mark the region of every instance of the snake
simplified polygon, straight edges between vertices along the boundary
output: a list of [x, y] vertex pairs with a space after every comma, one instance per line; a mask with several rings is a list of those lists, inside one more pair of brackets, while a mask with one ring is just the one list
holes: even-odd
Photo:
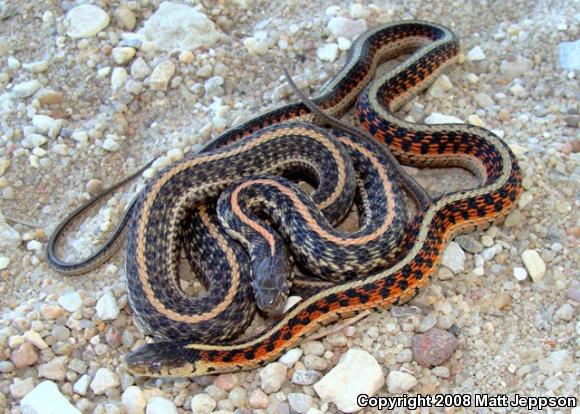
[[[521, 172], [514, 154], [503, 140], [488, 130], [473, 125], [421, 125], [402, 120], [394, 114], [403, 105], [431, 84], [437, 76], [458, 60], [459, 38], [445, 26], [423, 21], [404, 21], [380, 25], [361, 34], [353, 43], [342, 69], [326, 84], [312, 101], [324, 113], [338, 118], [354, 105], [359, 125], [395, 155], [401, 163], [418, 167], [441, 167], [456, 166], [466, 169], [479, 178], [480, 185], [472, 189], [443, 194], [432, 199], [420, 210], [406, 230], [399, 257], [388, 267], [354, 279], [348, 278], [307, 298], [282, 315], [272, 324], [254, 336], [225, 343], [219, 337], [207, 340], [184, 339], [176, 320], [194, 318], [176, 297], [165, 296], [166, 288], [176, 282], [163, 276], [175, 272], [178, 238], [177, 233], [163, 233], [169, 228], [177, 228], [185, 215], [186, 205], [202, 192], [209, 192], [221, 183], [213, 179], [206, 187], [197, 185], [178, 196], [172, 194], [172, 188], [191, 173], [204, 174], [203, 169], [196, 169], [202, 159], [217, 158], [270, 139], [279, 133], [304, 138], [324, 133], [306, 123], [316, 121], [316, 114], [302, 101], [282, 106], [255, 117], [231, 129], [204, 147], [207, 153], [184, 159], [161, 172], [134, 201], [127, 224], [127, 280], [130, 301], [138, 319], [148, 316], [141, 311], [161, 310], [172, 317], [177, 330], [160, 334], [164, 340], [143, 345], [130, 353], [125, 360], [128, 370], [136, 375], [177, 377], [202, 375], [256, 368], [273, 360], [321, 326], [368, 309], [387, 308], [405, 303], [414, 297], [428, 284], [439, 264], [445, 245], [457, 235], [500, 223], [513, 208], [521, 192]], [[252, 165], [246, 164], [250, 179], [255, 184], [276, 187], [278, 181], [268, 174], [253, 176]], [[408, 54], [406, 59], [371, 82], [378, 66], [383, 62]], [[243, 182], [233, 187], [228, 179], [222, 188], [228, 196], [246, 189]], [[158, 313], [154, 313], [150, 328], [165, 329], [155, 323]], [[166, 236], [162, 249], [152, 243]], [[201, 316], [218, 313], [223, 309], [213, 308]], [[247, 224], [260, 224], [250, 217]], [[175, 213], [161, 212], [163, 206]], [[241, 157], [241, 162], [252, 163], [247, 158]], [[299, 199], [292, 199], [297, 207]]]

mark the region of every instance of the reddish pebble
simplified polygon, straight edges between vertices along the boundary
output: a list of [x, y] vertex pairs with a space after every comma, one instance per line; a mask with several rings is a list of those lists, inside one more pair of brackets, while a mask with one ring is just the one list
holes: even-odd
[[216, 377], [214, 381], [214, 385], [219, 388], [225, 391], [230, 391], [238, 385], [239, 385], [239, 382], [234, 374], [221, 374]]
[[260, 389], [255, 389], [250, 395], [248, 402], [250, 407], [256, 409], [263, 409], [267, 408], [269, 404], [269, 400], [267, 395]]
[[434, 328], [422, 334], [415, 335], [413, 339], [413, 346], [412, 348], [414, 360], [421, 365], [427, 367], [439, 366], [450, 358], [457, 347], [457, 339], [454, 335], [447, 331], [436, 328]]
[[106, 332], [105, 336], [105, 340], [107, 344], [109, 347], [114, 349], [119, 347], [122, 343], [122, 335], [118, 328], [112, 327]]
[[34, 365], [38, 360], [38, 356], [34, 347], [31, 343], [26, 342], [21, 344], [19, 348], [13, 351], [10, 358], [12, 362], [16, 368], [21, 368]]

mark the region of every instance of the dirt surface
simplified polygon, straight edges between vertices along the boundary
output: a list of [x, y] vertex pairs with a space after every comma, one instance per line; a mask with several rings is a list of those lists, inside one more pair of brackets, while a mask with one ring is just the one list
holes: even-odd
[[[349, 348], [363, 348], [377, 361], [388, 381], [375, 394], [392, 395], [391, 372], [405, 372], [415, 380], [405, 394], [478, 393], [535, 396], [578, 396], [578, 341], [580, 201], [578, 74], [561, 66], [558, 53], [560, 43], [578, 40], [580, 9], [569, 1], [463, 2], [448, 0], [433, 2], [377, 1], [373, 3], [252, 1], [195, 2], [194, 6], [214, 23], [218, 37], [212, 45], [168, 50], [155, 48], [155, 38], [131, 44], [135, 36], [159, 6], [157, 1], [95, 2], [111, 19], [96, 35], [75, 39], [65, 18], [76, 2], [0, 2], [0, 214], [0, 307], [0, 410], [13, 414], [24, 411], [23, 398], [46, 379], [59, 387], [48, 394], [63, 396], [82, 413], [156, 412], [222, 412], [338, 412], [336, 404], [322, 400], [311, 383], [304, 386], [294, 381], [294, 372], [307, 371], [317, 379], [327, 374]], [[48, 267], [43, 251], [47, 236], [70, 211], [94, 194], [154, 158], [159, 160], [134, 183], [86, 215], [86, 219], [66, 234], [65, 258], [79, 258], [94, 250], [113, 227], [136, 190], [160, 168], [253, 114], [290, 102], [290, 94], [278, 67], [284, 64], [304, 89], [314, 95], [345, 61], [344, 41], [331, 34], [328, 21], [338, 16], [364, 21], [367, 27], [403, 19], [424, 19], [447, 26], [462, 38], [462, 61], [426, 92], [405, 106], [399, 114], [417, 123], [436, 112], [491, 129], [506, 140], [517, 156], [524, 174], [524, 192], [518, 206], [504, 225], [460, 239], [447, 255], [459, 269], [442, 268], [426, 291], [406, 306], [375, 314], [318, 342], [322, 349], [306, 345], [299, 360], [288, 367], [280, 387], [272, 392], [258, 371], [182, 380], [149, 380], [129, 375], [122, 362], [127, 352], [144, 342], [144, 336], [133, 323], [124, 285], [123, 253], [89, 274], [78, 277], [61, 276]], [[411, 351], [414, 336], [435, 327], [457, 333], [457, 350], [440, 366], [428, 369], [414, 361]], [[472, 186], [474, 180], [463, 172], [411, 171], [431, 194]], [[175, 71], [165, 88], [154, 85], [151, 72], [134, 63], [141, 58], [152, 73], [163, 62], [172, 61]], [[338, 43], [337, 57], [328, 61], [322, 47]], [[536, 265], [524, 263], [530, 251], [537, 252]], [[470, 407], [452, 412], [488, 412], [485, 408]], [[570, 408], [554, 408], [552, 412], [570, 413]], [[523, 411], [498, 407], [495, 412]]]

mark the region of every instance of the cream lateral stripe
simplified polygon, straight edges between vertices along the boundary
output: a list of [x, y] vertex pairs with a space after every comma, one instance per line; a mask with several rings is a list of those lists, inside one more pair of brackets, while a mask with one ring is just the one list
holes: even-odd
[[[306, 207], [293, 191], [273, 180], [267, 179], [252, 179], [244, 182], [237, 187], [232, 195], [232, 206], [237, 216], [239, 216], [240, 220], [252, 228], [266, 239], [271, 247], [274, 242], [272, 235], [265, 229], [246, 215], [240, 208], [237, 199], [240, 191], [254, 184], [264, 184], [274, 187], [291, 199], [292, 203], [300, 213], [313, 231], [321, 237], [334, 243], [346, 246], [367, 244], [369, 242], [378, 238], [384, 234], [392, 223], [395, 216], [395, 209], [389, 209], [388, 214], [380, 227], [374, 232], [368, 235], [362, 237], [350, 238], [337, 237], [329, 233], [321, 227], [311, 215]], [[394, 201], [392, 187], [385, 171], [384, 167], [374, 155], [365, 148], [357, 144], [341, 139], [342, 144], [348, 145], [365, 155], [379, 172], [381, 179], [389, 205], [394, 205]]]
[[[215, 308], [208, 312], [196, 315], [184, 315], [169, 308], [156, 297], [148, 275], [145, 257], [145, 236], [149, 220], [149, 213], [160, 189], [164, 185], [174, 176], [192, 167], [240, 154], [269, 141], [288, 135], [300, 135], [314, 138], [327, 148], [334, 154], [338, 155], [338, 151], [331, 141], [322, 134], [302, 127], [288, 127], [275, 130], [230, 151], [217, 153], [185, 161], [170, 169], [154, 183], [147, 195], [143, 205], [142, 214], [139, 220], [136, 244], [136, 260], [138, 268], [138, 276], [148, 302], [161, 314], [174, 321], [190, 323], [197, 323], [214, 317], [224, 310], [231, 302], [238, 288], [233, 283], [224, 300], [218, 304]], [[227, 245], [224, 240], [220, 237], [228, 261], [232, 267], [232, 275], [239, 280], [239, 269], [234, 252]], [[342, 184], [345, 180], [345, 166], [340, 155], [334, 158], [339, 160], [339, 178], [342, 174]], [[333, 203], [340, 193], [339, 186], [326, 202]], [[177, 280], [174, 269], [170, 269], [170, 280]], [[198, 193], [210, 185], [197, 188]]]
[[[466, 195], [459, 193], [444, 197], [431, 206], [425, 213], [416, 242], [406, 255], [392, 267], [371, 277], [365, 279], [350, 282], [327, 289], [307, 299], [288, 312], [286, 316], [266, 332], [250, 341], [232, 345], [209, 345], [197, 343], [188, 344], [184, 348], [212, 351], [231, 351], [243, 349], [264, 341], [275, 332], [279, 330], [291, 319], [295, 317], [313, 303], [331, 294], [335, 294], [367, 284], [376, 282], [397, 272], [414, 259], [421, 251], [434, 215], [447, 204], [467, 198], [479, 196], [496, 190], [505, 184], [512, 168], [510, 156], [503, 143], [490, 133], [487, 138], [500, 154], [504, 163], [501, 176], [494, 183], [472, 190]], [[453, 232], [466, 226], [458, 225], [448, 232], [448, 237], [452, 237]], [[487, 222], [487, 219], [473, 221], [465, 225], [477, 224]], [[413, 294], [414, 286], [402, 292], [404, 294]], [[359, 306], [345, 307], [344, 312], [361, 307]], [[391, 303], [397, 298], [389, 297], [383, 303]], [[290, 346], [298, 341], [298, 337], [295, 341], [291, 340]]]
[[255, 181], [246, 181], [241, 185], [237, 186], [231, 195], [230, 201], [232, 210], [239, 218], [242, 222], [251, 228], [265, 239], [268, 244], [270, 248], [270, 253], [273, 258], [276, 252], [275, 240], [272, 234], [259, 223], [249, 218], [244, 214], [239, 205], [238, 200], [238, 196], [240, 191], [249, 185], [243, 185], [249, 182], [249, 183], [253, 183]]

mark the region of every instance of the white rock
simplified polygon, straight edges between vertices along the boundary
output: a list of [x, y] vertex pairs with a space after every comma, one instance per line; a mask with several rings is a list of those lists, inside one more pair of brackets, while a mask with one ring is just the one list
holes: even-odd
[[91, 37], [107, 27], [110, 21], [109, 15], [101, 8], [93, 5], [85, 4], [73, 8], [68, 12], [64, 22], [67, 29], [67, 35], [72, 38], [82, 38]]
[[466, 257], [465, 253], [461, 248], [457, 242], [451, 242], [447, 247], [442, 255], [441, 264], [451, 270], [455, 274], [463, 272], [465, 268], [465, 263]]
[[120, 145], [116, 140], [114, 135], [108, 135], [103, 143], [102, 148], [110, 152], [115, 152], [119, 150], [120, 149]]
[[92, 383], [91, 381], [90, 387], [96, 395], [104, 394], [107, 389], [112, 388], [118, 387], [120, 383], [117, 375], [113, 372], [107, 368], [99, 368], [95, 374]]
[[123, 87], [126, 83], [128, 78], [128, 74], [126, 70], [125, 69], [120, 67], [117, 67], [113, 69], [111, 77], [111, 85], [113, 90], [117, 90]]
[[23, 66], [24, 69], [29, 71], [32, 73], [40, 73], [45, 72], [48, 68], [48, 62], [46, 61], [35, 61], [37, 62], [25, 63]]
[[258, 38], [254, 37], [245, 38], [243, 42], [245, 46], [250, 54], [260, 56], [266, 54], [269, 49], [268, 42], [263, 39]]
[[526, 89], [520, 84], [516, 83], [509, 88], [510, 93], [515, 96], [521, 98], [526, 97], [528, 93]]
[[165, 398], [161, 397], [153, 397], [148, 401], [146, 409], [146, 414], [178, 414], [177, 406], [171, 401]]
[[555, 315], [556, 319], [562, 320], [568, 322], [572, 320], [573, 320], [575, 314], [575, 310], [573, 306], [568, 303], [566, 303], [560, 307], [556, 312]]
[[217, 404], [217, 402], [209, 395], [205, 393], [201, 393], [196, 395], [192, 398], [191, 405], [192, 410], [194, 414], [208, 414], [214, 410]]
[[122, 393], [122, 404], [127, 414], [144, 414], [147, 402], [146, 397], [139, 387], [135, 386], [130, 386]]
[[281, 358], [280, 356], [279, 362], [285, 365], [290, 368], [299, 360], [303, 353], [303, 350], [299, 348], [294, 348], [287, 351]]
[[38, 369], [39, 377], [48, 378], [46, 379], [61, 381], [65, 379], [68, 357], [62, 356], [53, 359], [46, 363], [39, 366]]
[[474, 98], [475, 101], [480, 108], [485, 109], [495, 104], [492, 98], [488, 95], [484, 93], [477, 93]]
[[[111, 72], [111, 68], [110, 66], [106, 66], [99, 69], [98, 69], [97, 73], [97, 77], [100, 78], [106, 78]], [[122, 73], [121, 71], [120, 73]]]
[[9, 266], [10, 260], [8, 257], [2, 256], [0, 258], [0, 270], [4, 270], [5, 269]]
[[71, 292], [63, 295], [58, 298], [58, 304], [68, 312], [72, 313], [76, 311], [80, 308], [82, 304], [82, 300], [78, 292]]
[[156, 66], [153, 71], [150, 78], [150, 85], [151, 89], [156, 90], [165, 91], [171, 79], [175, 73], [175, 67], [173, 63], [169, 61], [165, 61]]
[[367, 9], [362, 5], [358, 3], [355, 3], [350, 6], [350, 8], [349, 12], [351, 17], [356, 18], [364, 18], [368, 17], [370, 13], [368, 9]]
[[394, 370], [390, 371], [387, 377], [387, 385], [389, 393], [397, 394], [406, 392], [412, 389], [417, 383], [416, 378], [412, 375], [408, 373]]
[[453, 86], [450, 80], [447, 76], [443, 74], [437, 78], [430, 88], [428, 92], [431, 96], [441, 98], [445, 96], [445, 93], [452, 89]]
[[14, 71], [18, 70], [21, 66], [21, 62], [16, 58], [12, 56], [9, 56], [7, 62], [8, 68]]
[[513, 270], [513, 276], [519, 281], [523, 281], [527, 278], [528, 274], [525, 268], [521, 267], [515, 267]]
[[554, 376], [553, 376], [546, 379], [543, 384], [545, 388], [549, 391], [554, 391], [561, 387], [563, 383], [558, 377]]
[[502, 61], [500, 65], [500, 71], [508, 80], [520, 76], [533, 67], [533, 63], [530, 59], [517, 55], [511, 56], [507, 59]]
[[274, 362], [267, 365], [260, 371], [261, 387], [265, 393], [270, 394], [279, 391], [282, 385], [286, 379], [287, 367], [283, 364], [278, 362]]
[[32, 344], [36, 347], [41, 350], [48, 348], [48, 345], [43, 339], [39, 333], [31, 330], [29, 330], [23, 334], [23, 338], [28, 342]]
[[481, 61], [486, 59], [486, 55], [481, 48], [482, 47], [476, 46], [469, 51], [467, 55], [467, 59], [473, 61]]
[[127, 63], [135, 56], [136, 52], [135, 48], [129, 47], [117, 47], [113, 48], [111, 53], [114, 61], [118, 64], [123, 65]]
[[463, 122], [462, 120], [456, 117], [442, 114], [440, 113], [434, 112], [425, 118], [425, 123], [428, 124], [462, 124]]
[[82, 144], [86, 144], [88, 141], [88, 135], [87, 131], [81, 130], [76, 130], [71, 134], [71, 138], [78, 143], [82, 145]]
[[96, 312], [98, 317], [103, 321], [108, 320], [114, 320], [118, 317], [119, 313], [119, 309], [115, 298], [111, 292], [107, 291], [97, 302], [96, 307]]
[[329, 30], [336, 38], [343, 37], [352, 40], [357, 36], [362, 33], [367, 29], [367, 22], [363, 19], [352, 20], [347, 18], [341, 17], [332, 17], [327, 26]]
[[533, 196], [529, 191], [528, 193], [527, 191], [522, 194], [521, 195], [519, 200], [518, 201], [518, 207], [523, 210], [529, 203], [533, 201]]
[[56, 384], [51, 381], [44, 381], [39, 384], [23, 398], [20, 404], [20, 411], [24, 414], [81, 414], [81, 412], [72, 405], [60, 392]]
[[77, 394], [82, 395], [80, 396], [85, 396], [91, 381], [90, 377], [88, 374], [84, 374], [77, 380], [73, 386], [73, 391]]
[[563, 371], [573, 362], [570, 353], [567, 349], [562, 349], [551, 352], [549, 356], [538, 363], [539, 367], [542, 372], [549, 374], [555, 374]]
[[125, 5], [120, 5], [114, 12], [114, 16], [122, 28], [132, 31], [134, 28], [137, 20], [134, 12], [130, 8]]
[[345, 51], [350, 49], [352, 45], [352, 41], [348, 39], [343, 37], [338, 37], [340, 38], [337, 38], [338, 49], [342, 51]]
[[32, 123], [34, 127], [39, 134], [48, 135], [54, 137], [59, 133], [62, 126], [62, 121], [58, 120], [46, 115], [34, 115], [32, 119]]
[[573, 42], [561, 42], [558, 47], [559, 57], [559, 63], [565, 70], [570, 71], [580, 71], [580, 40], [577, 40]]
[[39, 81], [35, 80], [29, 80], [31, 81], [22, 82], [15, 85], [12, 89], [12, 96], [19, 98], [26, 98], [31, 96], [43, 85]]
[[322, 400], [329, 402], [333, 402], [339, 410], [349, 413], [357, 411], [361, 409], [357, 404], [356, 400], [358, 394], [365, 394], [371, 396], [383, 387], [384, 383], [384, 376], [381, 368], [372, 355], [361, 349], [354, 348], [347, 351], [336, 366], [332, 369], [318, 382], [313, 387]]
[[329, 43], [324, 45], [317, 49], [317, 54], [318, 58], [324, 61], [327, 61], [331, 62], [335, 61], [338, 55], [338, 45], [335, 43]]
[[525, 250], [521, 256], [525, 266], [532, 280], [537, 283], [542, 281], [545, 275], [546, 271], [546, 266], [544, 262], [538, 253], [534, 250]]
[[23, 380], [15, 380], [16, 382], [10, 385], [9, 389], [11, 397], [18, 399], [22, 398], [31, 391], [33, 390], [34, 386], [34, 379], [30, 377]]
[[147, 77], [151, 72], [150, 68], [146, 62], [142, 57], [138, 57], [131, 65], [130, 73], [132, 77], [136, 79], [141, 80]]
[[301, 393], [288, 393], [288, 402], [293, 411], [298, 412], [296, 413], [304, 414], [312, 407], [313, 403], [313, 399], [311, 396]]
[[3, 249], [8, 249], [16, 247], [20, 242], [22, 238], [19, 233], [7, 224], [4, 218], [0, 212], [0, 247]]
[[219, 33], [216, 29], [214, 23], [204, 14], [187, 5], [179, 4], [168, 2], [162, 2], [158, 9], [145, 23], [143, 28], [138, 32], [154, 43], [158, 49], [169, 51], [174, 49], [189, 50], [194, 50], [202, 46], [208, 48], [212, 46], [218, 39]]
[[223, 85], [225, 81], [223, 77], [219, 76], [214, 76], [204, 82], [204, 88], [205, 90], [207, 95], [211, 96], [213, 95], [217, 96], [222, 94], [223, 90], [222, 85]]

